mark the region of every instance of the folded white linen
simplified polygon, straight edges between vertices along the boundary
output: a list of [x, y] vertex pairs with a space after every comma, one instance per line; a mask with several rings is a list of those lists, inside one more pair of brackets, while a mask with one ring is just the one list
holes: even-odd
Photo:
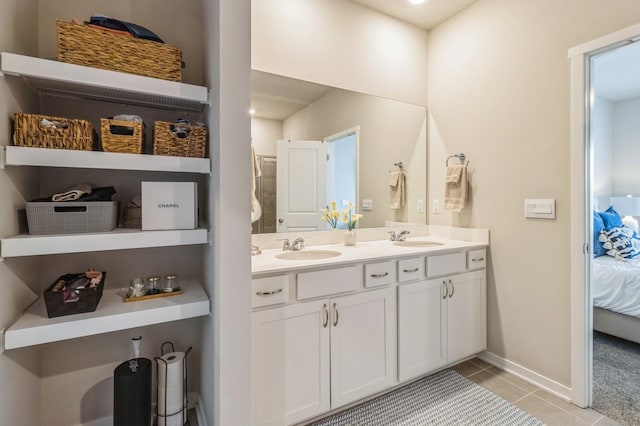
[[52, 195], [52, 201], [56, 202], [73, 201], [79, 199], [82, 195], [86, 194], [90, 194], [92, 192], [92, 188], [89, 184], [81, 183], [82, 184], [77, 184], [70, 188], [69, 188], [62, 192]]

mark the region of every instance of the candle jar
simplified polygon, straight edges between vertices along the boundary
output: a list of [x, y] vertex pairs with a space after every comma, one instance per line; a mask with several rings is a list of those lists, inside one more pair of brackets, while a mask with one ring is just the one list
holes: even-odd
[[168, 274], [167, 276], [166, 274], [163, 284], [163, 292], [172, 292], [178, 290], [179, 290], [178, 277], [176, 274]]
[[147, 279], [147, 291], [146, 293], [151, 295], [153, 294], [157, 294], [161, 292], [160, 285], [160, 281], [161, 277], [159, 276], [149, 276]]

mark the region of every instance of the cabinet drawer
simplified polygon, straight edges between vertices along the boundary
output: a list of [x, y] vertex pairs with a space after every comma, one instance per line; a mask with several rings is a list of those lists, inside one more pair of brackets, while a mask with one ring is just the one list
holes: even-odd
[[398, 282], [405, 282], [419, 279], [424, 277], [424, 257], [418, 257], [420, 258], [415, 258], [399, 260], [397, 264], [398, 266]]
[[363, 284], [363, 269], [362, 265], [355, 265], [353, 266], [317, 271], [299, 273], [297, 276], [297, 299], [300, 300], [324, 296], [351, 291], [362, 288]]
[[466, 270], [466, 252], [461, 252], [455, 253], [427, 257], [427, 277], [432, 277], [463, 272]]
[[469, 270], [475, 269], [486, 268], [486, 249], [482, 249], [474, 250], [467, 252], [467, 266]]
[[277, 304], [289, 302], [289, 287], [290, 275], [280, 275], [269, 277], [252, 279], [252, 306], [253, 308]]
[[366, 287], [374, 287], [388, 285], [394, 283], [394, 276], [395, 262], [390, 261], [368, 264], [365, 265], [364, 274], [365, 272], [364, 285]]

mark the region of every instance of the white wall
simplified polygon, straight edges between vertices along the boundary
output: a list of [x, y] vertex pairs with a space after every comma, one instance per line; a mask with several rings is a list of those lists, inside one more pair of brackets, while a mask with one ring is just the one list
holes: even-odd
[[599, 97], [595, 97], [593, 105], [591, 121], [592, 125], [591, 132], [593, 152], [593, 184], [592, 189], [594, 201], [594, 208], [601, 211], [605, 210], [609, 207], [612, 194], [612, 186], [613, 176], [612, 161], [614, 141], [613, 127], [614, 121], [614, 110], [611, 102]]
[[612, 187], [612, 196], [621, 196], [632, 195], [636, 197], [640, 196], [640, 175], [637, 170], [640, 166], [640, 127], [640, 98], [634, 98], [613, 103], [613, 133], [612, 174], [613, 178]]
[[[405, 222], [409, 220], [409, 212], [416, 212], [417, 199], [424, 199], [426, 193], [425, 116], [424, 107], [343, 90], [333, 90], [312, 104], [284, 120], [283, 135], [285, 139], [318, 140], [360, 125], [359, 156], [359, 198], [373, 200], [373, 211], [358, 211], [364, 215], [359, 226], [364, 227], [375, 227], [384, 225], [385, 220], [401, 221]], [[406, 192], [407, 202], [404, 208], [399, 210], [389, 210], [389, 170], [398, 170], [394, 163], [403, 161], [407, 172]], [[426, 215], [422, 214], [422, 218], [412, 217], [412, 222], [425, 223]]]
[[[570, 237], [569, 196], [569, 48], [640, 21], [640, 2], [585, 0], [545, 1], [480, 0], [429, 33], [428, 108], [430, 112], [428, 164], [429, 197], [442, 199], [444, 184], [444, 162], [447, 155], [464, 151], [470, 161], [471, 203], [461, 214], [429, 214], [429, 224], [479, 227], [491, 229], [490, 263], [488, 270], [488, 351], [570, 387], [570, 257], [568, 241]], [[557, 199], [557, 220], [528, 220], [523, 217], [523, 200], [527, 197], [548, 197]]]
[[427, 83], [427, 32], [349, 1], [339, 0], [252, 0], [252, 51], [251, 64], [253, 69], [295, 78], [422, 105], [426, 103]]
[[[0, 355], [0, 423], [14, 426], [28, 426], [37, 425], [40, 420], [40, 367], [38, 349], [8, 351]], [[2, 289], [0, 300], [0, 329], [10, 326], [20, 314], [37, 296], [38, 290], [37, 261], [33, 259], [8, 259], [0, 263], [0, 281]], [[7, 0], [2, 2], [0, 14], [0, 51], [4, 51], [37, 56], [37, 30], [33, 31], [34, 23], [37, 27], [37, 10], [38, 4], [36, 0]], [[34, 196], [37, 190], [37, 176], [24, 168], [0, 169], [0, 237], [8, 237], [18, 233], [17, 210], [23, 208], [24, 201]], [[9, 118], [16, 112], [31, 110], [37, 106], [35, 97], [21, 84], [14, 80], [0, 78], [0, 145], [9, 145], [11, 134]]]
[[252, 144], [257, 155], [272, 156], [276, 156], [277, 152], [276, 145], [277, 140], [283, 139], [283, 122], [280, 120], [267, 119], [255, 117], [251, 117], [251, 134]]

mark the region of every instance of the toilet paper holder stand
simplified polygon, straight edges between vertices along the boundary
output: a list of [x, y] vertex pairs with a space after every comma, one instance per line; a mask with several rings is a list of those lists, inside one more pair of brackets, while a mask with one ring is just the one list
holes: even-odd
[[[167, 400], [167, 392], [164, 393], [165, 402], [164, 400], [165, 414], [160, 414], [159, 410], [160, 406], [159, 401], [156, 405], [156, 413], [158, 420], [158, 424], [160, 424], [159, 418], [163, 418], [167, 419], [179, 415], [181, 416], [181, 425], [190, 425], [187, 416], [187, 408], [188, 404], [187, 397], [187, 375], [188, 355], [191, 351], [193, 347], [189, 346], [184, 353], [183, 372], [183, 379], [182, 400], [181, 409], [173, 413], [166, 414]], [[160, 367], [160, 363], [164, 363], [165, 377], [167, 377], [168, 365], [164, 359], [160, 357], [154, 357], [156, 364], [156, 378], [159, 378], [158, 370]], [[165, 346], [170, 346], [171, 350], [167, 353], [175, 352], [175, 348], [172, 342], [164, 342], [161, 346], [161, 353], [163, 357], [165, 355]], [[167, 424], [166, 419], [164, 424]]]

